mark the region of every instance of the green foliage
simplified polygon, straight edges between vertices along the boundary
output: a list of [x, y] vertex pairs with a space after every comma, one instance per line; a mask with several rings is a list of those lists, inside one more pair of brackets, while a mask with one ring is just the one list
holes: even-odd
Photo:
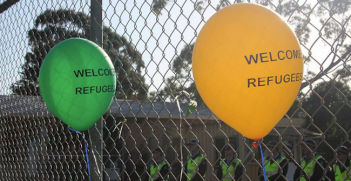
[[341, 81], [345, 84], [349, 83], [351, 80], [351, 65], [345, 65], [347, 66], [343, 68], [338, 70], [337, 71], [334, 75], [336, 78], [337, 76], [337, 80]]
[[[30, 49], [25, 56], [25, 62], [22, 67], [21, 76], [21, 80], [14, 83], [11, 89], [14, 94], [23, 95], [40, 95], [39, 84], [39, 73], [41, 65], [46, 55], [53, 46], [66, 39], [77, 37], [89, 39], [90, 35], [90, 17], [84, 13], [61, 9], [56, 11], [48, 10], [39, 15], [35, 21], [35, 27], [28, 31], [28, 37]], [[138, 95], [138, 99], [146, 99], [147, 95], [147, 86], [144, 78], [141, 74], [141, 69], [144, 68], [144, 63], [141, 57], [141, 53], [136, 50], [134, 46], [123, 37], [117, 34], [111, 29], [105, 26], [103, 28], [103, 48], [109, 56], [118, 74], [116, 98], [121, 98], [132, 99], [137, 91]]]
[[153, 0], [152, 8], [153, 12], [157, 15], [162, 15], [161, 11], [163, 10], [169, 1], [170, 0]]
[[[153, 0], [152, 9], [153, 12], [157, 15], [162, 15], [161, 11], [162, 11], [169, 2], [173, 2], [169, 0]], [[205, 1], [201, 0], [199, 1], [194, 2], [194, 10], [198, 11], [199, 12], [200, 12], [204, 9], [204, 5]], [[220, 0], [223, 1], [225, 0]]]
[[[314, 132], [319, 130], [314, 129], [314, 125], [318, 127], [323, 132], [327, 131], [330, 125], [337, 123], [341, 125], [341, 127], [347, 129], [351, 120], [351, 109], [349, 105], [351, 101], [349, 101], [351, 97], [350, 92], [350, 88], [345, 83], [339, 82], [329, 81], [331, 82], [323, 82], [318, 84], [313, 90], [310, 94], [303, 102], [303, 108], [307, 111], [308, 115], [303, 124], [303, 127], [313, 129]], [[336, 134], [335, 130], [332, 134]]]
[[[174, 59], [172, 65], [172, 70], [175, 75], [168, 78], [165, 83], [165, 87], [163, 89], [156, 92], [150, 92], [150, 99], [154, 101], [173, 101], [175, 97], [180, 92], [184, 90], [190, 94], [192, 100], [195, 100], [200, 106], [203, 102], [197, 90], [193, 79], [191, 74], [192, 70], [192, 53], [194, 48], [194, 44], [189, 45], [185, 45], [181, 52], [179, 56]], [[186, 100], [185, 98], [181, 98], [182, 102]]]

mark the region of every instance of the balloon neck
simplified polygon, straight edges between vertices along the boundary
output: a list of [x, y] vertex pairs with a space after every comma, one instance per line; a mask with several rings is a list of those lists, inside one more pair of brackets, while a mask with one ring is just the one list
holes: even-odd
[[252, 142], [252, 144], [254, 148], [258, 148], [258, 146], [259, 146], [257, 142]]

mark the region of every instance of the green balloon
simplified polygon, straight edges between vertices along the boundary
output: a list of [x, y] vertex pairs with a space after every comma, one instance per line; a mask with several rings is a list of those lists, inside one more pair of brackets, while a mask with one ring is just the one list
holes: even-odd
[[96, 44], [88, 40], [79, 38], [72, 38], [61, 42], [51, 49], [45, 58], [40, 69], [39, 81], [41, 94], [46, 105], [55, 116], [75, 130], [82, 131], [86, 130], [93, 126], [98, 119], [107, 111], [112, 101], [116, 87], [116, 73], [113, 65], [110, 59], [103, 49]]

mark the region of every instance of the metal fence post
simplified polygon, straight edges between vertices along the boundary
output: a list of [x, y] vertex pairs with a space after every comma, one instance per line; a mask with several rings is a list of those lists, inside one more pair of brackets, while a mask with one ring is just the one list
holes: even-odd
[[[103, 180], [103, 167], [104, 169], [103, 160], [103, 146], [104, 148], [103, 141], [103, 119], [99, 119], [93, 127], [89, 129], [89, 134], [91, 147], [89, 152], [91, 172], [91, 179], [95, 181]], [[103, 47], [103, 36], [102, 31], [103, 33], [102, 10], [102, 0], [91, 0], [91, 17], [90, 36], [90, 40], [97, 44], [101, 47]]]

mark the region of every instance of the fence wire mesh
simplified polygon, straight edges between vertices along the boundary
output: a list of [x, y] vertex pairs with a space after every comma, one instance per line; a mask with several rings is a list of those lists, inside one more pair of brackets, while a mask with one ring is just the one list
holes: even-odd
[[[317, 144], [313, 150], [323, 156], [329, 165], [318, 163], [324, 171], [334, 164], [346, 165], [346, 170], [350, 172], [350, 166], [336, 154], [342, 145], [350, 148], [351, 114], [350, 99], [351, 13], [349, 0], [323, 0], [315, 1], [285, 0], [261, 0], [249, 1], [215, 0], [211, 1], [163, 0], [131, 1], [126, 0], [110, 1], [75, 1], [71, 0], [59, 1], [20, 1], [2, 0], [0, 4], [0, 61], [0, 174], [1, 180], [89, 180], [88, 167], [82, 135], [72, 131], [49, 111], [41, 97], [39, 86], [39, 69], [47, 53], [58, 43], [68, 38], [77, 37], [89, 39], [99, 44], [110, 57], [118, 73], [118, 87], [111, 107], [90, 130], [82, 132], [88, 143], [91, 176], [91, 180], [148, 180], [150, 176], [150, 165], [156, 161], [152, 154], [155, 148], [160, 148], [169, 167], [168, 180], [186, 179], [187, 175], [182, 173], [191, 151], [185, 144], [194, 139], [200, 142], [200, 151], [204, 156], [207, 163], [206, 176], [203, 180], [219, 180], [218, 170], [222, 168], [220, 162], [225, 156], [225, 144], [232, 143], [236, 157], [241, 159], [242, 180], [262, 180], [260, 151], [252, 146], [252, 140], [247, 139], [220, 120], [205, 106], [197, 92], [191, 72], [192, 52], [198, 34], [205, 23], [215, 12], [228, 5], [240, 3], [250, 3], [261, 4], [281, 15], [295, 32], [300, 42], [304, 57], [304, 77], [300, 92], [291, 108], [271, 132], [261, 140], [265, 156], [271, 156], [275, 152], [267, 142], [277, 140], [277, 151], [283, 154], [283, 149], [288, 150], [291, 156], [286, 171], [277, 173], [288, 180], [293, 180], [296, 167], [293, 162], [300, 162], [306, 149], [300, 144], [306, 139], [314, 139]], [[197, 108], [187, 117], [186, 113], [190, 99], [198, 102]], [[327, 180], [326, 172], [321, 172], [322, 176]], [[184, 96], [184, 92], [190, 93]]]

